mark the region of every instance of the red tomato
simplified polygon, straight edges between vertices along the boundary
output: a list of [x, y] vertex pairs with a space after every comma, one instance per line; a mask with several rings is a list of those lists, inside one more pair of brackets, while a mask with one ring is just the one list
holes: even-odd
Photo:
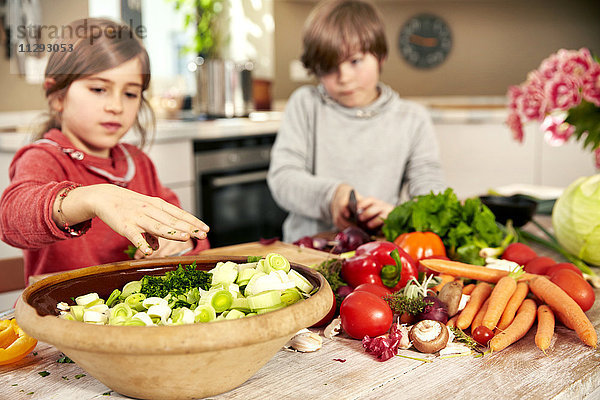
[[580, 275], [583, 278], [583, 274], [580, 269], [573, 264], [571, 263], [557, 263], [546, 270], [546, 275], [547, 275], [551, 278], [555, 272], [556, 273], [559, 270], [564, 269], [568, 269], [573, 271]]
[[525, 272], [534, 274], [545, 275], [549, 267], [555, 265], [556, 263], [552, 258], [548, 257], [540, 256], [542, 257], [537, 257], [533, 259], [526, 263], [524, 268]]
[[510, 243], [504, 251], [501, 258], [518, 263], [520, 265], [525, 265], [532, 259], [537, 257], [537, 253], [528, 246], [522, 243]]
[[327, 324], [332, 320], [335, 315], [336, 311], [336, 306], [337, 308], [335, 293], [333, 296], [333, 303], [331, 308], [329, 312], [319, 321], [312, 326], [313, 327], [318, 327], [323, 326]]
[[356, 291], [364, 291], [372, 293], [383, 299], [385, 296], [391, 294], [392, 292], [391, 290], [383, 286], [377, 284], [369, 283], [364, 283], [359, 285], [353, 290]]
[[591, 285], [581, 276], [571, 269], [564, 268], [558, 270], [552, 275], [550, 280], [557, 285], [563, 290], [581, 307], [584, 312], [590, 309], [594, 303], [595, 299], [595, 293]]
[[482, 325], [475, 328], [475, 329], [472, 333], [472, 335], [473, 339], [483, 346], [487, 346], [489, 341], [494, 337], [494, 335], [493, 331], [486, 327]]
[[387, 303], [375, 294], [364, 291], [354, 291], [345, 298], [342, 303], [340, 309], [341, 325], [345, 332], [350, 336], [356, 339], [363, 339], [365, 335], [375, 337], [383, 334], [387, 332], [391, 326], [393, 321], [393, 314]]

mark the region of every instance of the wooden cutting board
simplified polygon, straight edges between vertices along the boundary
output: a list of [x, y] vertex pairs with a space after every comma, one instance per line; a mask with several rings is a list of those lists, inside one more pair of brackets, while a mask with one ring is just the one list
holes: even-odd
[[247, 256], [263, 256], [269, 253], [277, 253], [282, 255], [292, 262], [308, 266], [320, 263], [328, 258], [337, 258], [337, 255], [322, 251], [308, 248], [303, 248], [287, 243], [277, 241], [273, 243], [266, 245], [259, 242], [253, 242], [209, 249], [204, 251], [200, 254]]
[[[308, 266], [319, 264], [328, 258], [337, 258], [340, 256], [313, 249], [307, 248], [303, 248], [287, 243], [277, 241], [271, 244], [265, 245], [258, 242], [252, 242], [203, 250], [200, 254], [230, 256], [263, 256], [271, 252], [278, 253], [282, 255], [292, 262]], [[34, 275], [29, 277], [29, 283], [30, 285], [53, 274], [43, 274], [39, 275]]]

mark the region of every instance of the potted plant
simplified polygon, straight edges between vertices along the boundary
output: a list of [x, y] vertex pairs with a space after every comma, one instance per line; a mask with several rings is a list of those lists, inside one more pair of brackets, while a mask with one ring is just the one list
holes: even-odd
[[189, 29], [194, 26], [194, 34], [192, 43], [184, 49], [206, 59], [220, 58], [221, 43], [222, 39], [221, 35], [220, 18], [224, 8], [224, 0], [173, 0], [175, 4], [175, 9], [183, 12], [184, 21], [183, 24], [184, 29]]
[[225, 34], [230, 30], [227, 19], [230, 5], [227, 0], [174, 0], [176, 9], [184, 12], [184, 28], [194, 27], [194, 35], [191, 44], [186, 46], [187, 50], [198, 56], [192, 66], [195, 71], [197, 90], [195, 100], [195, 109], [197, 114], [213, 117], [238, 117], [247, 116], [252, 108], [252, 71], [253, 64], [248, 62], [240, 63], [222, 57], [225, 52], [223, 47], [226, 43]]

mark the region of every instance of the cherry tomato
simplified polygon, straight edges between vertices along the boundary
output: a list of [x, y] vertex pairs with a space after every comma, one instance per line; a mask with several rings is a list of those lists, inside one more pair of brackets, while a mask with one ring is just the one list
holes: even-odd
[[345, 298], [341, 305], [340, 309], [341, 325], [345, 332], [350, 336], [356, 339], [363, 339], [365, 335], [375, 337], [383, 334], [387, 332], [391, 326], [393, 321], [393, 314], [387, 303], [375, 294], [364, 291], [354, 291]]
[[476, 328], [472, 333], [472, 335], [473, 339], [483, 346], [487, 346], [489, 341], [494, 337], [494, 335], [493, 331], [486, 327], [482, 325]]
[[563, 290], [581, 307], [584, 312], [591, 308], [595, 301], [595, 293], [591, 285], [581, 276], [571, 269], [564, 268], [555, 271], [550, 280], [557, 285]]
[[512, 261], [524, 266], [531, 260], [537, 257], [537, 253], [532, 249], [528, 246], [522, 243], [510, 243], [504, 251], [501, 258], [507, 260]]
[[583, 278], [583, 274], [580, 269], [573, 264], [571, 263], [558, 263], [546, 269], [546, 275], [547, 275], [551, 278], [557, 271], [563, 269], [567, 269], [571, 270], [575, 272]]
[[527, 262], [524, 267], [525, 272], [534, 274], [545, 275], [549, 267], [555, 265], [556, 263], [552, 258], [548, 257], [541, 256], [533, 259]]
[[391, 290], [383, 286], [371, 283], [364, 283], [359, 285], [353, 290], [356, 291], [364, 291], [372, 293], [383, 299], [385, 296], [391, 294], [392, 292]]

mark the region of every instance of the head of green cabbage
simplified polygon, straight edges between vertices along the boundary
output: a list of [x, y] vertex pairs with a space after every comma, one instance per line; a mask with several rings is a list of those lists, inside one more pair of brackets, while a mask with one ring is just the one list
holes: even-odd
[[600, 174], [589, 177], [581, 177], [569, 185], [554, 205], [552, 213], [552, 222], [556, 238], [563, 248], [588, 263], [600, 266]]

